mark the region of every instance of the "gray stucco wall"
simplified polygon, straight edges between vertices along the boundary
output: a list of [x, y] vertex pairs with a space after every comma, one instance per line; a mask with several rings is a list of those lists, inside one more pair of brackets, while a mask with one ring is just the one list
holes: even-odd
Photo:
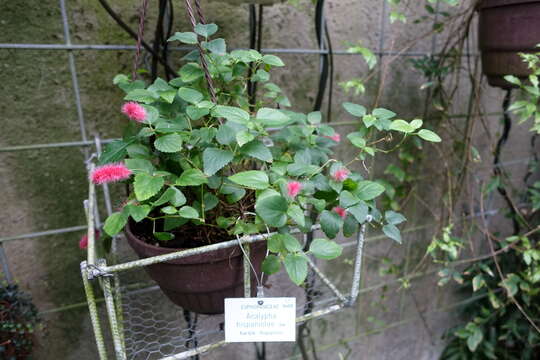
[[[425, 149], [425, 160], [417, 170], [425, 175], [418, 192], [425, 201], [411, 201], [405, 213], [409, 220], [403, 246], [386, 239], [375, 239], [367, 244], [363, 283], [365, 290], [356, 307], [314, 322], [313, 331], [320, 359], [338, 359], [340, 354], [351, 359], [435, 359], [441, 348], [441, 333], [459, 319], [454, 303], [460, 300], [450, 287], [437, 287], [436, 265], [427, 263], [417, 267], [434, 232], [439, 230], [431, 209], [440, 208], [443, 176], [436, 175], [446, 144], [438, 150], [429, 145]], [[0, 146], [76, 141], [81, 138], [66, 51], [0, 49], [1, 119]], [[75, 147], [0, 153], [1, 217], [1, 237], [85, 224], [82, 203], [87, 191], [83, 149]], [[5, 246], [12, 272], [23, 288], [31, 293], [42, 311], [84, 302], [84, 295], [78, 270], [84, 256], [77, 244], [82, 231], [60, 235], [10, 241]], [[74, 51], [87, 134], [107, 138], [118, 136], [123, 123], [118, 113], [122, 94], [111, 84], [112, 77], [119, 72], [130, 73], [133, 51]], [[390, 24], [385, 1], [330, 0], [326, 5], [328, 24], [335, 50], [344, 50], [347, 43], [359, 43], [377, 52], [394, 51], [426, 31], [430, 25]], [[0, 4], [0, 43], [25, 43], [56, 44], [64, 42], [58, 1], [18, 1], [5, 1]], [[96, 359], [96, 352], [85, 306], [77, 306], [69, 310], [43, 314], [44, 325], [36, 351], [38, 359]], [[282, 4], [265, 8], [263, 47], [316, 49], [312, 3], [303, 0], [298, 7]], [[406, 119], [421, 116], [426, 92], [418, 89], [425, 79], [411, 68], [408, 56], [395, 57], [378, 57], [387, 66], [379, 106], [391, 108]], [[132, 40], [119, 29], [94, 0], [68, 0], [67, 4], [72, 41], [76, 44], [133, 44]], [[287, 91], [296, 109], [307, 111], [311, 108], [316, 92], [319, 58], [317, 54], [283, 54], [286, 70], [278, 70], [274, 80]], [[207, 19], [218, 24], [230, 47], [247, 47], [248, 6], [228, 5], [213, 0], [202, 2]], [[366, 73], [367, 67], [359, 56], [335, 55], [334, 121], [350, 120], [338, 104], [346, 100], [371, 106], [376, 96], [377, 75], [368, 85], [368, 93], [358, 97], [344, 94], [337, 83]], [[476, 146], [483, 156], [469, 182], [488, 177], [493, 140], [499, 132], [498, 115], [484, 117], [485, 125], [478, 121], [474, 133]], [[527, 126], [514, 128], [503, 159], [516, 160], [530, 157]], [[253, 347], [232, 345], [202, 357], [206, 359], [254, 358]], [[482, 84], [482, 112], [499, 112], [503, 92]], [[412, 52], [436, 52], [444, 39], [443, 35], [424, 37], [407, 51]], [[123, 0], [113, 4], [131, 26], [136, 27], [135, 9], [139, 2]], [[471, 88], [464, 80], [451, 113], [466, 114]], [[351, 267], [343, 260], [338, 260], [326, 270], [344, 287], [349, 280], [345, 274]], [[287, 358], [296, 354], [293, 345], [269, 345], [269, 359]], [[384, 256], [399, 265], [399, 274], [381, 276]], [[177, 15], [175, 29], [186, 31], [187, 22], [179, 2], [175, 2]], [[510, 167], [511, 174], [518, 180], [524, 172], [524, 163], [517, 162]], [[397, 278], [420, 272], [412, 278], [410, 288], [404, 290]], [[408, 3], [410, 15], [423, 13], [422, 4]], [[146, 35], [150, 40], [155, 11], [151, 6]], [[501, 214], [494, 220], [504, 232], [506, 224]], [[342, 145], [338, 152], [346, 160], [350, 151]], [[502, 204], [496, 196], [490, 206], [494, 209]], [[337, 130], [343, 135], [354, 127], [348, 127]], [[385, 168], [377, 163], [374, 168], [379, 171]]]

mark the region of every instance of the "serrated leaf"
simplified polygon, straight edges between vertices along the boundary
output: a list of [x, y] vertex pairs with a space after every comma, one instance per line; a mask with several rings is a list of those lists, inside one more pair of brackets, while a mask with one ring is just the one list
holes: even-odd
[[128, 219], [128, 215], [123, 212], [115, 212], [108, 217], [105, 222], [103, 229], [109, 236], [113, 236], [119, 233], [123, 229], [126, 224]]
[[282, 239], [284, 247], [290, 252], [297, 252], [302, 250], [302, 246], [298, 240], [293, 236], [289, 234], [283, 234], [283, 238]]
[[194, 63], [188, 63], [183, 66], [180, 70], [179, 74], [182, 81], [186, 83], [190, 83], [199, 79], [204, 76], [204, 72], [203, 71], [198, 64]]
[[395, 225], [391, 224], [386, 224], [388, 225], [383, 226], [383, 231], [385, 235], [392, 239], [401, 244], [402, 240], [401, 235], [399, 230]]
[[178, 213], [181, 217], [189, 219], [197, 219], [199, 218], [199, 214], [197, 210], [195, 208], [188, 206], [183, 206], [183, 207], [179, 209]]
[[274, 255], [268, 255], [263, 261], [262, 266], [262, 270], [265, 274], [270, 275], [271, 275], [280, 271], [281, 265], [278, 257]]
[[282, 60], [278, 57], [274, 55], [264, 55], [262, 58], [262, 62], [268, 65], [274, 66], [281, 67], [285, 65]]
[[143, 220], [149, 213], [151, 211], [151, 207], [148, 205], [139, 205], [129, 204], [131, 205], [126, 205], [124, 209], [126, 210], [128, 214], [132, 217], [135, 222], [139, 222]]
[[243, 124], [247, 123], [249, 121], [250, 117], [249, 113], [242, 109], [237, 107], [227, 106], [221, 105], [217, 105], [212, 109], [211, 113], [213, 117], [222, 117], [230, 121], [238, 123]]
[[269, 187], [269, 180], [267, 175], [265, 172], [256, 170], [250, 170], [248, 171], [241, 172], [228, 177], [229, 180], [235, 183], [248, 188], [260, 190], [263, 190]]
[[386, 221], [390, 224], [396, 225], [406, 221], [406, 219], [402, 214], [392, 211], [386, 211], [385, 213], [385, 217]]
[[193, 104], [197, 104], [199, 102], [204, 98], [203, 94], [196, 90], [191, 88], [185, 87], [183, 87], [178, 89], [178, 96], [185, 101]]
[[228, 150], [224, 150], [215, 148], [206, 148], [203, 153], [203, 157], [204, 173], [209, 176], [213, 175], [224, 167], [232, 161], [234, 156], [232, 152]]
[[300, 206], [295, 204], [291, 204], [288, 209], [287, 213], [289, 217], [295, 221], [295, 223], [302, 227], [305, 226], [305, 218], [304, 213]]
[[259, 140], [255, 140], [243, 145], [240, 151], [244, 154], [257, 159], [267, 162], [272, 163], [273, 159], [271, 151]]
[[289, 254], [285, 257], [284, 262], [285, 268], [291, 280], [297, 285], [299, 285], [303, 283], [307, 276], [308, 265], [305, 256], [298, 254]]
[[263, 107], [258, 110], [256, 115], [256, 119], [263, 123], [266, 127], [281, 127], [285, 125], [290, 122], [290, 117], [285, 114], [281, 111], [277, 109], [267, 108]]
[[183, 171], [181, 175], [176, 182], [176, 185], [183, 186], [196, 186], [204, 184], [208, 182], [207, 178], [201, 170], [194, 168]]
[[359, 203], [347, 209], [348, 213], [349, 213], [355, 218], [358, 223], [362, 223], [366, 220], [368, 213], [369, 209], [366, 203], [362, 202]]
[[358, 197], [351, 193], [351, 192], [345, 190], [343, 191], [342, 191], [339, 197], [340, 201], [339, 199], [340, 206], [344, 208], [348, 208], [357, 204], [361, 201]]
[[321, 214], [320, 218], [320, 222], [321, 228], [326, 235], [328, 237], [332, 239], [336, 237], [343, 224], [343, 220], [338, 214], [333, 211], [324, 210]]
[[358, 117], [363, 117], [366, 113], [366, 109], [364, 106], [348, 102], [344, 102], [346, 103], [343, 103], [343, 106], [347, 112], [348, 112], [352, 115]]
[[208, 42], [204, 43], [204, 47], [211, 52], [217, 55], [218, 55], [222, 56], [226, 54], [226, 44], [224, 39], [220, 38], [219, 38]]
[[437, 134], [432, 131], [425, 129], [423, 129], [418, 132], [418, 136], [427, 141], [434, 142], [441, 142], [442, 140]]
[[248, 130], [244, 130], [239, 132], [238, 132], [235, 137], [238, 144], [241, 147], [250, 142], [255, 138], [253, 134]]
[[257, 200], [256, 205], [256, 212], [263, 220], [268, 226], [275, 227], [279, 228], [285, 225], [287, 221], [287, 216], [288, 204], [286, 199], [279, 195], [272, 195]]
[[316, 257], [320, 259], [329, 260], [334, 259], [340, 256], [342, 252], [343, 247], [335, 242], [320, 238], [316, 238], [318, 239], [314, 239], [310, 246], [309, 251]]
[[107, 144], [98, 161], [98, 165], [103, 165], [109, 163], [117, 162], [125, 158], [127, 151], [127, 147], [133, 143], [136, 139], [131, 139], [127, 141], [121, 140], [115, 140], [111, 143]]
[[377, 197], [382, 194], [385, 190], [384, 186], [378, 183], [371, 181], [366, 180], [358, 182], [358, 186], [354, 193], [359, 199], [364, 201], [371, 200]]
[[154, 145], [156, 149], [162, 152], [166, 153], [170, 153], [179, 152], [182, 148], [182, 137], [178, 134], [168, 134], [170, 135], [160, 136], [154, 141]]
[[154, 177], [148, 174], [144, 173], [140, 173], [135, 176], [134, 183], [134, 190], [136, 197], [138, 201], [143, 201], [148, 199], [155, 195], [160, 191], [164, 184], [164, 181], [163, 177]]
[[124, 100], [140, 102], [145, 104], [149, 104], [154, 102], [160, 97], [155, 92], [147, 90], [148, 89], [135, 89], [131, 91], [124, 97]]
[[283, 239], [284, 235], [282, 234], [275, 234], [268, 238], [267, 243], [267, 244], [269, 251], [276, 253], [280, 253], [283, 249], [284, 248], [283, 243]]
[[203, 24], [199, 23], [195, 26], [194, 30], [196, 33], [206, 38], [212, 35], [217, 32], [218, 28], [217, 24], [212, 23], [208, 24]]
[[168, 39], [167, 41], [175, 41], [175, 40], [188, 44], [197, 44], [198, 42], [197, 36], [195, 33], [191, 32], [176, 32], [173, 36]]

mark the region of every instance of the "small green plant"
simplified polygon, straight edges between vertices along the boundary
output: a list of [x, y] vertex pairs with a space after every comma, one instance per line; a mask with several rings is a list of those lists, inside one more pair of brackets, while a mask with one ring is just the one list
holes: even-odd
[[520, 88], [520, 99], [516, 101], [510, 106], [509, 110], [517, 114], [520, 119], [520, 122], [524, 122], [530, 119], [534, 120], [531, 130], [540, 135], [540, 88], [539, 84], [540, 68], [540, 52], [535, 53], [521, 53], [519, 54], [530, 70], [531, 72], [526, 81], [518, 79], [516, 76], [510, 75], [504, 76], [505, 80]]
[[34, 337], [34, 331], [39, 322], [38, 311], [32, 302], [30, 297], [19, 289], [17, 285], [11, 285], [3, 284], [0, 288], [0, 358], [7, 360], [23, 360], [30, 359], [35, 340]]
[[[127, 179], [133, 190], [122, 208], [106, 219], [104, 231], [113, 236], [122, 230], [130, 218], [147, 230], [145, 241], [165, 247], [190, 247], [228, 240], [232, 237], [277, 230], [278, 234], [268, 238], [269, 254], [263, 263], [263, 270], [269, 274], [277, 272], [283, 264], [293, 282], [300, 285], [307, 276], [307, 259], [302, 244], [290, 233], [294, 227], [306, 233], [317, 222], [328, 239], [320, 238], [313, 241], [307, 252], [321, 259], [333, 259], [341, 254], [341, 246], [332, 241], [341, 230], [345, 236], [352, 236], [371, 214], [374, 224], [381, 226], [386, 235], [401, 243], [401, 237], [397, 225], [406, 219], [395, 211], [379, 211], [374, 200], [386, 190], [382, 185], [350, 170], [350, 165], [380, 153], [386, 153], [392, 150], [378, 147], [379, 141], [370, 141], [375, 137], [386, 139], [389, 132], [399, 135], [398, 145], [410, 137], [436, 142], [441, 140], [434, 132], [422, 128], [423, 122], [417, 119], [410, 122], [400, 119], [390, 110], [377, 108], [370, 111], [359, 104], [343, 103], [344, 109], [358, 121], [357, 131], [346, 135], [357, 151], [348, 163], [343, 163], [333, 157], [333, 148], [342, 138], [331, 126], [323, 124], [321, 112], [301, 113], [285, 109], [291, 104], [279, 87], [270, 81], [272, 68], [285, 66], [281, 59], [273, 55], [263, 55], [254, 50], [235, 50], [228, 53], [224, 39], [209, 39], [218, 30], [215, 24], [198, 24], [193, 32], [176, 33], [170, 40], [202, 47], [213, 87], [209, 89], [208, 80], [198, 50], [188, 54], [177, 78], [167, 82], [159, 78], [148, 87], [142, 80], [130, 81], [125, 75], [118, 75], [114, 80], [126, 93], [123, 112], [132, 119], [122, 140], [111, 143], [105, 150], [91, 179], [96, 183]], [[248, 82], [259, 82], [265, 90], [263, 97], [254, 104], [248, 103], [247, 88]], [[187, 238], [192, 239], [189, 244], [181, 242]]]

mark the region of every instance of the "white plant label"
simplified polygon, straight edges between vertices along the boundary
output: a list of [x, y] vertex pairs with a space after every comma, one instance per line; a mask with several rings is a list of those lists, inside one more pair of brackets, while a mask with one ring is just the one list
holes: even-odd
[[270, 298], [225, 298], [225, 342], [292, 342], [296, 341], [296, 298], [274, 297]]

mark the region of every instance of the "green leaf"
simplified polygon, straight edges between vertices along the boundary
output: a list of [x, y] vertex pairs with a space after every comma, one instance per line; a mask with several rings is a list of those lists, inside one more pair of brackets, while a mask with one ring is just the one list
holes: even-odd
[[288, 209], [287, 213], [289, 217], [295, 221], [295, 223], [302, 227], [305, 226], [305, 218], [304, 213], [300, 206], [295, 204], [291, 204]]
[[399, 230], [395, 225], [391, 224], [386, 224], [388, 225], [383, 226], [383, 231], [385, 235], [392, 239], [401, 244], [402, 240], [401, 235]]
[[280, 253], [283, 249], [284, 248], [283, 243], [283, 239], [284, 235], [282, 234], [275, 234], [268, 238], [267, 243], [268, 249], [272, 252], [276, 253]]
[[302, 246], [298, 240], [293, 236], [289, 234], [283, 234], [283, 244], [288, 251], [291, 252], [297, 252], [302, 250]]
[[217, 32], [218, 28], [217, 24], [212, 23], [208, 24], [203, 24], [199, 23], [195, 26], [194, 30], [196, 33], [206, 38], [207, 38]]
[[510, 83], [515, 85], [520, 86], [521, 84], [521, 83], [520, 79], [515, 76], [511, 75], [507, 75], [503, 77], [505, 78], [504, 79]]
[[222, 56], [226, 54], [226, 44], [224, 39], [220, 38], [211, 41], [203, 44], [206, 49], [215, 54], [218, 55]]
[[228, 177], [229, 180], [235, 183], [245, 187], [253, 189], [262, 190], [268, 188], [269, 184], [269, 180], [267, 175], [265, 172], [256, 170], [252, 170], [248, 171], [244, 171]]
[[287, 221], [287, 216], [288, 204], [286, 199], [279, 195], [272, 195], [257, 200], [256, 205], [256, 212], [263, 220], [268, 226], [279, 228], [285, 225]]
[[167, 41], [175, 41], [175, 40], [188, 44], [197, 44], [198, 42], [197, 36], [195, 33], [191, 32], [176, 32], [173, 36], [168, 39]]
[[381, 119], [388, 119], [392, 118], [396, 116], [396, 113], [393, 112], [389, 110], [382, 108], [377, 108], [373, 110], [372, 114], [378, 118]]
[[195, 208], [188, 206], [183, 206], [178, 212], [179, 215], [184, 218], [191, 219], [197, 219], [199, 218], [199, 214], [197, 210]]
[[149, 213], [151, 211], [151, 207], [148, 205], [137, 205], [129, 204], [131, 205], [126, 205], [125, 209], [130, 216], [132, 217], [135, 222], [139, 222], [145, 218]]
[[359, 203], [347, 209], [348, 213], [349, 213], [355, 218], [358, 223], [362, 223], [366, 220], [368, 213], [369, 209], [366, 203], [362, 202]]
[[270, 275], [271, 275], [280, 271], [281, 265], [278, 257], [274, 255], [268, 255], [263, 261], [262, 266], [262, 270], [265, 274]]
[[186, 113], [189, 117], [191, 119], [195, 121], [198, 120], [204, 116], [208, 115], [210, 111], [208, 109], [204, 108], [199, 108], [195, 106], [191, 105], [186, 108]]
[[348, 133], [347, 138], [349, 139], [353, 146], [363, 149], [366, 145], [366, 141], [363, 136], [362, 133], [358, 132]]
[[442, 141], [440, 137], [435, 133], [432, 131], [425, 129], [423, 129], [418, 132], [418, 136], [427, 141], [434, 142], [440, 142]]
[[244, 154], [257, 159], [272, 163], [273, 159], [271, 151], [262, 142], [258, 140], [254, 140], [241, 147], [240, 151]]
[[386, 211], [385, 213], [385, 217], [386, 221], [390, 224], [396, 225], [406, 221], [406, 219], [402, 214], [392, 211]]
[[187, 64], [186, 64], [181, 68], [179, 73], [180, 77], [183, 82], [188, 83], [195, 81], [204, 76], [204, 72], [203, 71], [198, 64], [194, 63], [189, 63]]
[[316, 112], [312, 112], [307, 115], [307, 119], [310, 124], [317, 124], [321, 123], [322, 116], [320, 111], [314, 111]]
[[124, 100], [140, 102], [145, 104], [149, 104], [155, 102], [159, 97], [156, 92], [151, 91], [144, 89], [135, 89], [131, 91], [124, 97]]
[[410, 122], [410, 125], [416, 129], [420, 128], [423, 124], [423, 121], [420, 119], [415, 119]]
[[250, 117], [249, 113], [242, 109], [237, 107], [218, 105], [213, 108], [211, 113], [213, 117], [222, 117], [230, 121], [243, 124], [247, 123], [249, 121]]
[[228, 164], [232, 161], [234, 156], [232, 152], [228, 150], [223, 150], [215, 148], [206, 148], [203, 153], [203, 158], [204, 172], [206, 175], [211, 176]]
[[185, 87], [183, 87], [178, 89], [178, 96], [182, 99], [189, 103], [196, 104], [201, 101], [204, 97], [203, 94], [196, 90], [191, 88]]
[[117, 162], [125, 158], [127, 151], [127, 147], [133, 143], [136, 139], [131, 139], [127, 141], [121, 140], [115, 140], [107, 145], [99, 158], [98, 165], [103, 165], [109, 163]]
[[164, 204], [168, 202], [172, 204], [173, 206], [178, 207], [186, 203], [186, 199], [183, 193], [178, 189], [172, 186], [171, 186], [162, 194], [160, 198], [153, 203], [153, 207], [158, 206]]
[[128, 219], [128, 215], [123, 212], [115, 212], [108, 217], [105, 222], [103, 229], [109, 236], [113, 236], [119, 233], [123, 229], [126, 224]]
[[320, 218], [320, 222], [321, 228], [326, 235], [331, 239], [335, 238], [343, 224], [343, 219], [336, 213], [332, 211], [324, 210], [321, 214]]
[[364, 201], [371, 200], [382, 194], [385, 190], [384, 186], [378, 183], [370, 181], [365, 180], [359, 182], [357, 188], [354, 192], [357, 197]]
[[248, 130], [244, 130], [239, 132], [238, 132], [235, 137], [237, 142], [239, 146], [243, 146], [248, 143], [252, 141], [255, 138], [253, 134]]
[[264, 55], [262, 58], [262, 62], [268, 65], [274, 66], [281, 67], [285, 65], [282, 60], [278, 57], [274, 55]]
[[[170, 104], [172, 104], [176, 96], [177, 91], [173, 89], [174, 90], [172, 90], [163, 91], [159, 92], [160, 99], [161, 98]], [[151, 123], [151, 121], [146, 121], [149, 123]]]
[[349, 214], [345, 218], [342, 232], [345, 237], [350, 237], [356, 233], [357, 233], [359, 225], [356, 219], [353, 215]]
[[366, 108], [363, 106], [356, 104], [348, 102], [344, 102], [346, 103], [343, 103], [343, 106], [347, 112], [348, 112], [352, 115], [358, 117], [363, 117], [366, 113]]
[[318, 239], [314, 239], [309, 248], [310, 252], [316, 257], [320, 259], [329, 260], [339, 257], [342, 253], [343, 247], [335, 242], [320, 238], [316, 238]]
[[356, 196], [350, 192], [345, 190], [346, 191], [342, 191], [339, 197], [340, 206], [344, 208], [348, 208], [359, 203], [361, 200]]
[[183, 186], [196, 186], [204, 184], [208, 182], [207, 178], [201, 170], [194, 168], [184, 171], [176, 182], [176, 185]]
[[140, 173], [135, 176], [134, 183], [134, 190], [136, 197], [138, 201], [143, 201], [148, 199], [155, 195], [160, 191], [164, 184], [164, 181], [163, 177], [154, 177], [148, 174], [144, 173]]
[[394, 120], [390, 125], [390, 130], [393, 130], [405, 133], [411, 133], [413, 132], [417, 129], [404, 120], [398, 119], [399, 120]]
[[177, 213], [177, 209], [175, 207], [171, 206], [167, 206], [160, 209], [160, 210], [162, 213], [170, 215], [175, 214]]
[[236, 133], [234, 129], [230, 126], [226, 124], [222, 124], [224, 125], [220, 125], [216, 134], [216, 139], [220, 144], [224, 145], [228, 145], [235, 141], [236, 137]]
[[156, 239], [160, 241], [169, 241], [173, 239], [174, 239], [175, 236], [171, 233], [167, 232], [156, 232], [153, 234]]
[[285, 114], [281, 111], [277, 109], [267, 108], [263, 107], [258, 110], [256, 115], [256, 119], [260, 121], [267, 127], [280, 127], [285, 125], [290, 122], [290, 117]]
[[170, 135], [160, 136], [154, 141], [154, 145], [156, 149], [162, 152], [166, 153], [170, 153], [179, 152], [182, 148], [182, 137], [178, 134], [168, 134]]
[[478, 347], [482, 341], [483, 339], [483, 333], [479, 327], [475, 325], [474, 326], [474, 330], [473, 328], [472, 334], [469, 335], [467, 339], [467, 345], [469, 349], [471, 352], [475, 352]]
[[143, 159], [127, 159], [124, 161], [127, 167], [135, 174], [136, 174], [144, 172], [145, 173], [152, 174], [154, 170], [154, 166], [153, 165], [149, 160]]
[[307, 261], [304, 255], [296, 254], [289, 254], [285, 257], [284, 262], [285, 268], [291, 280], [297, 285], [299, 285], [303, 283], [307, 276], [308, 268]]

